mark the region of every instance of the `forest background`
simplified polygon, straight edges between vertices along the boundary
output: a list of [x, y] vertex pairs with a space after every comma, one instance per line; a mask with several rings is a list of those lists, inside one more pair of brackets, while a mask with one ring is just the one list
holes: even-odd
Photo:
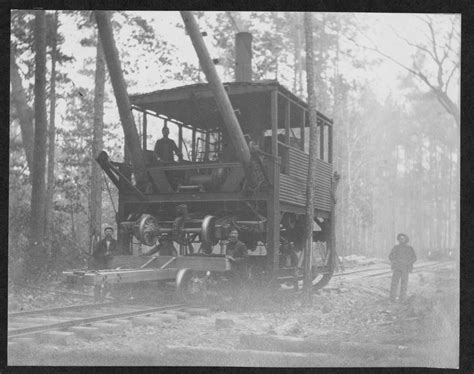
[[[341, 176], [336, 196], [336, 234], [338, 255], [358, 254], [386, 258], [398, 232], [407, 233], [420, 257], [429, 250], [444, 249], [459, 251], [460, 189], [460, 116], [459, 112], [460, 58], [460, 15], [313, 13], [315, 85], [318, 109], [334, 120], [334, 168]], [[91, 11], [34, 11], [14, 10], [11, 15], [9, 207], [9, 279], [18, 279], [37, 274], [57, 275], [62, 269], [81, 266], [95, 236], [100, 235], [105, 224], [115, 224], [117, 193], [113, 184], [107, 183], [93, 157], [104, 148], [115, 161], [124, 158], [123, 134], [93, 15]], [[213, 58], [219, 58], [217, 68], [223, 82], [233, 81], [235, 32], [248, 30], [253, 36], [253, 80], [275, 79], [306, 101], [303, 13], [275, 12], [195, 12]], [[129, 93], [140, 93], [205, 81], [178, 12], [111, 12], [112, 23]], [[148, 135], [152, 144], [160, 134], [158, 127]]]

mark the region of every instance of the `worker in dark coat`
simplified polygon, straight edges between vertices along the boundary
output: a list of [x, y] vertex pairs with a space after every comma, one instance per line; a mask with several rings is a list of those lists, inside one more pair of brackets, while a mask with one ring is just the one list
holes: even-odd
[[166, 162], [174, 162], [174, 155], [175, 153], [178, 157], [181, 162], [183, 157], [181, 152], [174, 141], [168, 138], [169, 134], [169, 129], [165, 126], [162, 130], [163, 138], [159, 139], [155, 144], [154, 151], [159, 160]]
[[113, 237], [113, 227], [107, 226], [104, 230], [104, 238], [98, 242], [94, 249], [91, 267], [96, 270], [101, 269], [107, 269], [111, 259], [113, 258], [113, 254], [117, 252], [117, 241]]
[[393, 271], [391, 286], [390, 297], [391, 301], [395, 301], [399, 283], [401, 283], [400, 296], [400, 301], [403, 301], [406, 297], [408, 281], [408, 274], [412, 271], [414, 262], [416, 261], [416, 255], [414, 249], [407, 244], [409, 240], [408, 236], [402, 233], [397, 235], [398, 244], [394, 246], [390, 253], [389, 258], [391, 262], [391, 266]]
[[228, 241], [226, 248], [226, 255], [231, 261], [232, 266], [231, 271], [236, 284], [240, 284], [240, 283], [248, 278], [248, 250], [245, 244], [238, 240], [239, 234], [237, 229], [232, 229], [229, 234]]
[[290, 263], [289, 266], [293, 267], [298, 265], [298, 255], [297, 255], [294, 247], [294, 243], [290, 242], [287, 238], [282, 237], [281, 239], [279, 264], [280, 268], [288, 266], [288, 258], [290, 259]]
[[154, 254], [158, 252], [159, 257], [160, 256], [177, 256], [178, 254], [174, 246], [172, 241], [168, 235], [164, 235], [159, 239], [159, 243], [160, 244], [156, 245], [147, 252], [142, 254], [144, 256], [149, 256]]

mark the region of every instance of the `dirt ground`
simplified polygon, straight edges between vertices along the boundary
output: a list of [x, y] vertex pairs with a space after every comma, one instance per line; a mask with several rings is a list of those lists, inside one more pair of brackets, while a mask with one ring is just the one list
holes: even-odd
[[[364, 367], [425, 367], [458, 368], [459, 345], [459, 281], [453, 266], [444, 270], [415, 273], [410, 276], [408, 298], [405, 303], [390, 303], [388, 299], [390, 276], [361, 278], [349, 281], [341, 277], [334, 277], [326, 288], [313, 296], [312, 305], [303, 305], [301, 297], [290, 289], [271, 293], [253, 291], [242, 294], [237, 299], [228, 297], [208, 303], [209, 313], [205, 315], [192, 315], [176, 322], [159, 326], [133, 326], [89, 340], [77, 338], [71, 344], [59, 346], [46, 344], [19, 349], [11, 349], [8, 353], [8, 365], [155, 366], [245, 366]], [[9, 312], [54, 306], [54, 297], [57, 304], [77, 303], [80, 299], [64, 295], [54, 296], [38, 290], [34, 295], [25, 296], [26, 291], [15, 288], [9, 294]], [[270, 341], [268, 348], [252, 347], [254, 335]], [[315, 352], [301, 352], [294, 344], [318, 347]], [[274, 339], [281, 343], [278, 350], [270, 345]], [[157, 297], [166, 295], [166, 291], [157, 291]]]

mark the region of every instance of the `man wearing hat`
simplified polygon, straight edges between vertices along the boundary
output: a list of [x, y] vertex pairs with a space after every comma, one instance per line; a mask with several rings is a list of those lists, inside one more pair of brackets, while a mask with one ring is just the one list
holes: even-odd
[[245, 244], [239, 240], [239, 233], [237, 229], [233, 228], [229, 233], [228, 242], [226, 246], [226, 255], [231, 261], [231, 269], [235, 284], [238, 286], [245, 280], [248, 278], [248, 250]]
[[406, 297], [408, 281], [408, 274], [412, 271], [414, 262], [416, 261], [416, 255], [414, 249], [406, 243], [410, 240], [406, 234], [401, 233], [397, 235], [398, 244], [394, 246], [390, 253], [389, 258], [390, 259], [393, 272], [391, 284], [390, 299], [391, 301], [395, 301], [399, 283], [401, 283], [400, 296], [400, 301], [403, 301]]
[[113, 237], [113, 229], [110, 225], [104, 228], [104, 238], [98, 242], [94, 249], [93, 256], [93, 262], [91, 267], [98, 269], [107, 269], [108, 267], [109, 260], [111, 260], [113, 253], [117, 252], [117, 241]]
[[165, 234], [165, 235], [161, 236], [159, 240], [159, 244], [153, 247], [147, 252], [142, 254], [142, 256], [149, 256], [158, 252], [159, 256], [177, 256], [178, 254], [174, 246], [172, 241], [169, 236]]

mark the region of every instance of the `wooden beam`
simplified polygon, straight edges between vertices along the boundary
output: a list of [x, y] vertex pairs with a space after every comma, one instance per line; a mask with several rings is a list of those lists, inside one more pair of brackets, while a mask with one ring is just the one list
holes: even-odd
[[107, 11], [95, 11], [95, 16], [97, 23], [99, 36], [101, 40], [107, 65], [113, 88], [124, 134], [126, 147], [130, 153], [137, 185], [140, 189], [144, 190], [147, 183], [147, 177], [144, 158], [141, 148], [137, 129], [131, 111], [131, 106], [128, 95], [126, 83], [123, 74], [118, 52], [113, 35], [110, 17]]
[[332, 164], [333, 160], [333, 128], [334, 127], [330, 126], [328, 128], [328, 158], [327, 162], [331, 164]]
[[[161, 103], [172, 102], [195, 99], [212, 99], [214, 95], [208, 83], [203, 83], [198, 87], [194, 85], [183, 86], [170, 89], [162, 90], [150, 93], [135, 95], [131, 95], [130, 99], [134, 105], [143, 106], [152, 105], [156, 103]], [[223, 83], [228, 95], [231, 96], [245, 95], [259, 93], [267, 93], [275, 89], [276, 86], [268, 84], [267, 85], [249, 84], [233, 86], [234, 81], [231, 84]]]
[[319, 127], [320, 131], [320, 156], [319, 158], [324, 161], [324, 143], [325, 139], [324, 132], [325, 127], [322, 123]]
[[184, 268], [191, 269], [195, 271], [211, 271], [224, 272], [230, 270], [231, 268], [230, 260], [223, 256], [212, 256], [180, 256], [176, 257], [176, 265], [179, 270]]
[[179, 129], [178, 142], [178, 147], [181, 153], [182, 155], [183, 153], [182, 147], [183, 145], [183, 132], [182, 130], [183, 126], [179, 124], [178, 125]]
[[146, 151], [147, 149], [147, 112], [144, 112], [142, 113], [143, 117], [143, 127], [142, 131], [143, 137], [143, 150]]
[[120, 284], [127, 283], [133, 283], [146, 281], [165, 280], [174, 280], [177, 273], [177, 268], [155, 269], [151, 268], [151, 269], [117, 270], [112, 272], [110, 271], [106, 271], [95, 273], [89, 273], [84, 276], [84, 283], [87, 285], [99, 285], [105, 282], [109, 284], [120, 283]]
[[230, 168], [242, 168], [241, 164], [237, 162], [205, 162], [201, 163], [191, 164], [190, 163], [182, 164], [171, 165], [157, 166], [152, 166], [147, 168], [148, 172], [152, 172], [156, 170], [196, 170], [207, 169]]
[[271, 93], [271, 119], [272, 133], [271, 144], [272, 154], [275, 158], [272, 159], [271, 174], [271, 178], [273, 186], [270, 189], [267, 205], [268, 224], [267, 233], [267, 263], [268, 269], [273, 275], [279, 267], [279, 259], [278, 257], [280, 241], [280, 207], [279, 203], [280, 175], [280, 167], [277, 156], [278, 154], [277, 132], [278, 128], [278, 98], [276, 90]]
[[228, 95], [223, 86], [217, 73], [215, 66], [211, 60], [197, 23], [191, 11], [181, 11], [180, 13], [199, 59], [201, 67], [205, 74], [219, 111], [222, 117], [223, 123], [227, 131], [230, 138], [238, 160], [242, 163], [248, 180], [250, 176], [248, 171], [250, 166], [250, 152], [238, 121]]
[[[214, 202], [237, 201], [249, 201], [249, 195], [241, 192], [223, 192], [185, 193], [179, 192], [181, 193], [162, 193], [150, 195], [145, 195], [147, 199], [145, 203], [150, 204], [161, 203], [192, 202]], [[121, 194], [121, 202], [128, 204], [135, 204], [138, 202], [144, 202], [134, 194]], [[264, 192], [259, 192], [252, 195], [252, 201], [258, 200], [263, 201], [268, 201], [268, 193]]]
[[192, 133], [192, 141], [191, 152], [192, 162], [195, 162], [196, 160], [196, 156], [197, 152], [196, 147], [196, 128], [193, 128]]
[[304, 108], [303, 110], [302, 120], [301, 131], [301, 149], [304, 153], [305, 149], [305, 131], [306, 113], [307, 112]]
[[290, 102], [287, 100], [285, 100], [285, 123], [285, 144], [289, 145], [290, 135]]

